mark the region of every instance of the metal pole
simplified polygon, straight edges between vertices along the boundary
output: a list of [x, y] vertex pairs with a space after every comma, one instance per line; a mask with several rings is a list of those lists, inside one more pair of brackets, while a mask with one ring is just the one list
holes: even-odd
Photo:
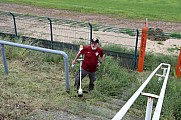
[[136, 41], [134, 55], [134, 57], [132, 69], [133, 70], [137, 69], [134, 67], [136, 67], [137, 59], [137, 52], [138, 42], [139, 32], [137, 28], [136, 30], [137, 34], [136, 35]]
[[92, 34], [92, 25], [89, 23], [88, 22], [90, 29], [90, 44], [91, 46]]
[[50, 46], [52, 50], [53, 48], [53, 33], [52, 26], [52, 22], [51, 18], [48, 18], [49, 22], [50, 22], [50, 26], [51, 38], [51, 46]]
[[69, 67], [68, 60], [68, 55], [65, 53], [61, 55], [65, 56], [64, 57], [64, 63], [65, 75], [66, 87], [66, 91], [69, 92], [70, 90], [69, 76], [69, 70], [68, 65]]
[[153, 102], [153, 98], [152, 97], [148, 97], [147, 103], [147, 107], [146, 112], [145, 120], [151, 120], [152, 110]]
[[5, 52], [4, 45], [0, 44], [0, 48], [2, 56], [2, 58], [4, 66], [4, 71], [7, 76], [8, 74], [8, 66], [6, 58], [6, 53]]
[[163, 68], [163, 76], [166, 76], [167, 70], [167, 68]]
[[15, 15], [14, 14], [10, 12], [10, 13], [13, 17], [14, 26], [15, 36], [17, 36], [17, 29], [16, 24]]

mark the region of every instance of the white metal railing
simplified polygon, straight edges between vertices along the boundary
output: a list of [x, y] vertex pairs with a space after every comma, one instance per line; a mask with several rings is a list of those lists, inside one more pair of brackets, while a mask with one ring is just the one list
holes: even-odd
[[[132, 96], [126, 103], [112, 119], [113, 120], [121, 120], [126, 113], [135, 101], [139, 96], [140, 95], [142, 95], [148, 97], [146, 113], [145, 118], [145, 120], [151, 120], [152, 110], [153, 103], [153, 99], [156, 98], [158, 99], [157, 103], [153, 116], [152, 120], [159, 120], [162, 107], [164, 96], [168, 79], [168, 78], [170, 71], [170, 64], [162, 63], [149, 75], [149, 76], [146, 80], [140, 87]], [[143, 91], [144, 89], [150, 81], [154, 75], [158, 76], [160, 78], [157, 80], [162, 80], [160, 79], [164, 78], [164, 80], [161, 90], [160, 95], [156, 95], [149, 93], [144, 93]], [[162, 75], [158, 74], [156, 74], [157, 72], [160, 68], [163, 69], [163, 73]]]

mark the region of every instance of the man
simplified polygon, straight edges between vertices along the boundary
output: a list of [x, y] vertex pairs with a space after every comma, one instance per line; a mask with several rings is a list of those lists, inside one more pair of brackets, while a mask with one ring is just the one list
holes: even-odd
[[[96, 79], [96, 74], [97, 66], [98, 68], [104, 59], [104, 56], [102, 48], [99, 47], [99, 40], [97, 39], [92, 39], [91, 44], [92, 45], [83, 47], [83, 49], [79, 51], [72, 63], [74, 65], [81, 54], [85, 57], [84, 58], [82, 65], [81, 74], [81, 79], [82, 79], [87, 75], [89, 76], [90, 82], [89, 87], [89, 91], [93, 90], [94, 88], [94, 82]], [[80, 70], [79, 70], [76, 75], [75, 79], [75, 83], [74, 85], [78, 90], [80, 83]], [[100, 56], [100, 61], [99, 59]]]

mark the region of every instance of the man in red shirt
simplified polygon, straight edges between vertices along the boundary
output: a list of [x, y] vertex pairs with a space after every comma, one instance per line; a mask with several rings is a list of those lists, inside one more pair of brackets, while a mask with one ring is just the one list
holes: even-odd
[[[104, 59], [104, 54], [102, 48], [99, 47], [99, 40], [97, 39], [92, 39], [91, 44], [90, 46], [84, 46], [82, 50], [79, 51], [72, 63], [74, 65], [81, 54], [85, 57], [84, 58], [82, 65], [81, 74], [81, 79], [82, 79], [87, 75], [89, 76], [90, 82], [89, 87], [89, 91], [94, 89], [94, 82], [96, 79], [96, 74], [97, 66], [98, 68]], [[79, 70], [76, 75], [75, 80], [75, 82], [74, 86], [78, 89], [80, 84], [80, 70]], [[100, 56], [100, 61], [99, 59]]]

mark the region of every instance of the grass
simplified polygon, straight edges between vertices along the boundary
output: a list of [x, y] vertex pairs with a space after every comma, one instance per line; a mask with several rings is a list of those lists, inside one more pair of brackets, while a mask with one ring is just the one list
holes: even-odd
[[171, 52], [178, 51], [180, 49], [178, 47], [174, 47], [172, 48], [168, 48], [167, 51]]
[[47, 8], [62, 9], [76, 11], [86, 13], [108, 14], [110, 15], [123, 17], [127, 18], [138, 19], [138, 20], [147, 18], [150, 20], [159, 20], [173, 21], [177, 22], [181, 21], [180, 8], [181, 3], [180, 0], [176, 0], [172, 1], [168, 0], [150, 0], [146, 1], [142, 0], [137, 1], [119, 0], [108, 0], [104, 1], [100, 0], [93, 0], [89, 1], [83, 0], [76, 0], [76, 2], [73, 0], [67, 0], [69, 1], [61, 0], [45, 0], [47, 1], [41, 0], [1, 0], [1, 2], [12, 3], [14, 3], [28, 5], [39, 7]]
[[[165, 97], [164, 102], [161, 119], [172, 119], [179, 118], [180, 114], [180, 107], [179, 107], [181, 100], [177, 98], [181, 95], [180, 86], [181, 84], [180, 79], [176, 79], [174, 75], [175, 66], [177, 61], [177, 57], [150, 54], [146, 56], [145, 61], [145, 67], [147, 68], [147, 72], [141, 73], [133, 72], [127, 69], [123, 68], [119, 66], [118, 62], [108, 55], [98, 71], [96, 84], [95, 86], [95, 90], [85, 95], [83, 99], [78, 98], [76, 92], [73, 88], [74, 78], [76, 71], [79, 67], [77, 63], [74, 68], [75, 69], [70, 69], [70, 77], [71, 89], [69, 94], [65, 90], [65, 85], [63, 65], [63, 58], [57, 55], [52, 55], [35, 51], [32, 51], [24, 49], [11, 47], [6, 47], [6, 50], [9, 68], [9, 75], [5, 76], [4, 74], [2, 62], [0, 60], [0, 74], [1, 78], [0, 85], [0, 93], [1, 91], [0, 100], [0, 115], [5, 117], [7, 119], [29, 119], [33, 116], [37, 115], [36, 111], [42, 110], [43, 111], [55, 112], [60, 111], [66, 111], [72, 114], [81, 116], [86, 113], [108, 117], [108, 114], [103, 111], [98, 112], [95, 107], [100, 102], [105, 103], [110, 102], [110, 98], [116, 98], [125, 101], [127, 101], [138, 88], [144, 81], [148, 76], [148, 74], [162, 62], [168, 63], [172, 65], [172, 66]], [[135, 105], [131, 108], [129, 113], [133, 115], [143, 116], [145, 114], [145, 110], [147, 99], [144, 97], [139, 97]], [[145, 92], [152, 92], [155, 94], [159, 94], [159, 90], [161, 86], [161, 82], [160, 84], [155, 77], [148, 85], [145, 90]], [[66, 51], [69, 56], [69, 63], [75, 57], [75, 53], [70, 51]], [[88, 78], [83, 79], [83, 89], [88, 89]], [[18, 40], [19, 43], [29, 44], [29, 42], [25, 42]]]
[[163, 42], [160, 41], [156, 44], [164, 45]]
[[152, 71], [161, 63], [166, 63], [170, 64], [172, 69], [170, 75], [173, 76], [174, 76], [175, 68], [177, 64], [177, 62], [178, 56], [172, 56], [160, 54], [157, 54], [147, 53], [145, 57], [144, 68], [146, 70]]
[[181, 34], [173, 33], [169, 36], [171, 37], [179, 39], [181, 38]]
[[[20, 48], [8, 47], [6, 45], [6, 50], [9, 68], [9, 75], [5, 76], [3, 72], [3, 68], [2, 61], [0, 61], [0, 67], [1, 65], [0, 74], [1, 78], [0, 85], [0, 92], [2, 93], [0, 96], [1, 101], [0, 104], [2, 106], [0, 109], [0, 115], [5, 117], [5, 119], [30, 119], [31, 116], [34, 116], [34, 112], [39, 110], [48, 111], [57, 111], [62, 110], [77, 115], [82, 115], [86, 112], [93, 114], [105, 116], [107, 115], [103, 112], [105, 111], [96, 112], [90, 106], [93, 106], [97, 104], [97, 101], [108, 101], [108, 97], [119, 97], [118, 95], [122, 92], [124, 87], [131, 85], [131, 81], [130, 76], [124, 76], [123, 74], [119, 74], [116, 76], [114, 76], [114, 72], [107, 72], [108, 66], [110, 66], [109, 69], [118, 71], [122, 71], [124, 74], [127, 70], [119, 67], [116, 63], [112, 66], [109, 65], [110, 61], [114, 60], [110, 57], [106, 57], [105, 63], [99, 71], [107, 76], [101, 78], [100, 73], [97, 79], [95, 90], [86, 95], [83, 99], [78, 98], [76, 90], [73, 89], [74, 77], [75, 73], [79, 66], [76, 64], [75, 68], [70, 70], [70, 78], [71, 88], [70, 93], [67, 93], [65, 89], [65, 85], [63, 65], [63, 58], [57, 55], [53, 55], [24, 49]], [[88, 89], [88, 77], [83, 82], [84, 86], [83, 88], [84, 90]], [[76, 55], [71, 52], [67, 50], [70, 60]], [[107, 82], [107, 86], [111, 86], [115, 90], [111, 91], [110, 88], [103, 85]], [[27, 43], [20, 40], [19, 43], [29, 44]], [[123, 80], [119, 80], [120, 76], [124, 78]], [[116, 82], [108, 82], [111, 80]], [[118, 91], [114, 93], [113, 91]], [[129, 81], [126, 80], [129, 78]], [[101, 89], [104, 88], [104, 90]]]
[[[106, 58], [98, 72], [98, 79], [96, 82], [96, 86], [95, 90], [86, 95], [85, 99], [79, 99], [75, 90], [71, 89], [69, 94], [65, 92], [65, 85], [63, 69], [62, 58], [57, 56], [36, 52], [30, 52], [29, 50], [7, 47], [7, 56], [9, 64], [9, 70], [10, 74], [8, 76], [4, 76], [2, 63], [0, 60], [0, 93], [2, 93], [0, 96], [0, 116], [3, 116], [7, 119], [30, 119], [34, 111], [38, 110], [51, 111], [57, 111], [62, 110], [74, 114], [81, 115], [88, 112], [98, 115], [106, 116], [104, 112], [97, 112], [90, 108], [91, 105], [96, 105], [98, 101], [108, 102], [110, 98], [115, 98], [127, 100], [138, 87], [144, 81], [147, 76], [144, 75], [140, 77], [138, 73], [131, 72], [124, 68], [120, 67], [116, 60], [110, 57], [106, 57]], [[164, 0], [146, 1], [128, 1], [124, 0], [104, 1], [99, 0], [95, 1], [88, 1], [78, 0], [76, 4], [74, 0], [64, 1], [58, 1], [54, 0], [45, 2], [40, 0], [39, 1], [19, 0], [1, 0], [1, 2], [6, 2], [22, 4], [36, 6], [46, 8], [67, 9], [87, 13], [110, 14], [110, 15], [136, 19], [143, 19], [147, 17], [151, 20], [166, 20], [179, 22], [181, 19], [180, 11], [179, 7], [181, 3], [177, 0], [173, 1]], [[178, 58], [174, 56], [168, 56], [148, 54], [145, 59], [145, 70], [151, 71], [161, 62], [169, 63], [172, 66], [170, 76], [167, 87], [161, 119], [179, 119], [181, 114], [180, 105], [181, 101], [180, 97], [181, 93], [180, 88], [181, 85], [180, 80], [175, 78], [175, 66]], [[145, 112], [145, 107], [147, 99], [140, 97], [135, 106], [129, 111], [140, 116], [144, 114], [141, 110]], [[147, 87], [145, 91], [152, 91], [157, 95], [160, 87], [160, 86], [155, 78]], [[70, 69], [71, 88], [73, 88], [73, 76], [78, 68], [80, 66], [76, 65], [74, 69]], [[70, 62], [76, 54], [68, 51]], [[173, 37], [181, 37], [177, 34], [172, 34]], [[132, 32], [128, 30], [127, 33]], [[85, 83], [85, 90], [87, 83]], [[86, 82], [87, 78], [83, 81]], [[112, 49], [115, 49], [113, 45]]]

